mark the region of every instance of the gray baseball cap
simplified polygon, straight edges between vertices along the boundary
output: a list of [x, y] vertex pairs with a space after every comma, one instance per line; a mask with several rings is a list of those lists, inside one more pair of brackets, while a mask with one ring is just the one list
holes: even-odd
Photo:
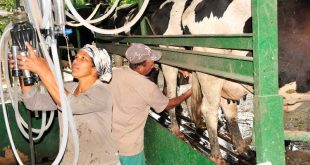
[[127, 50], [125, 54], [125, 55], [127, 59], [131, 64], [135, 64], [140, 63], [148, 59], [150, 59], [154, 61], [158, 61], [161, 57], [162, 55], [160, 51], [157, 51], [153, 50], [147, 46], [143, 44], [139, 43], [133, 43]]

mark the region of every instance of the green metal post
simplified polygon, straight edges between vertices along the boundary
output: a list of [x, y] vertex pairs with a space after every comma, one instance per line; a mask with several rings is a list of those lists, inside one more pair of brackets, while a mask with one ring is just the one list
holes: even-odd
[[[141, 18], [143, 19], [139, 19], [141, 20], [140, 25], [141, 29], [141, 33], [142, 35], [146, 35], [147, 33], [147, 29], [146, 22], [145, 18]], [[139, 0], [139, 7], [140, 9], [142, 5], [144, 1], [145, 0]]]
[[278, 94], [278, 42], [277, 19], [277, 0], [252, 0], [253, 31], [254, 73], [254, 94], [255, 92], [254, 103], [255, 116], [254, 123], [257, 159], [257, 163], [270, 162], [274, 165], [285, 165], [284, 150], [284, 136], [283, 121], [282, 98]]

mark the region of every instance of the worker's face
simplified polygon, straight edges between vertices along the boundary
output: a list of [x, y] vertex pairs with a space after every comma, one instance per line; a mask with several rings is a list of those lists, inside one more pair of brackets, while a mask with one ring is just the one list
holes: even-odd
[[81, 50], [79, 50], [73, 62], [72, 67], [72, 75], [73, 77], [78, 79], [82, 77], [87, 76], [94, 74], [96, 74], [96, 69], [91, 58], [85, 51]]
[[144, 75], [148, 75], [152, 70], [155, 66], [154, 61], [149, 59], [147, 60], [146, 61], [146, 62], [144, 66]]

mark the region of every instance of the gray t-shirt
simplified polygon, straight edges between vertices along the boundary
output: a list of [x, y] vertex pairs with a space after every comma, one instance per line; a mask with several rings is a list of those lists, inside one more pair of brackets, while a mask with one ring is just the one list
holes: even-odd
[[[73, 95], [74, 91], [79, 84], [75, 82], [65, 84], [65, 88], [71, 93], [67, 97], [72, 110], [74, 121], [75, 121], [79, 137], [80, 148], [79, 157], [79, 165], [116, 164], [118, 161], [118, 156], [116, 144], [112, 138], [111, 133], [112, 107], [112, 101], [111, 94], [107, 88], [106, 84], [98, 80], [86, 91], [76, 96]], [[56, 105], [48, 93], [39, 92], [38, 87], [33, 87], [31, 91], [23, 95], [23, 100], [27, 109], [34, 110], [56, 110], [57, 106]], [[69, 164], [73, 162], [74, 156], [74, 151], [73, 140], [69, 131], [69, 135], [67, 148], [61, 164]], [[61, 121], [60, 119], [60, 126], [62, 126]]]
[[156, 112], [160, 112], [164, 110], [168, 104], [169, 100], [166, 96], [164, 96], [157, 86], [157, 85], [152, 82], [142, 75], [128, 68], [126, 69], [117, 69], [113, 70], [113, 77], [111, 81], [108, 85], [112, 93], [113, 101], [113, 112], [112, 133], [114, 137], [117, 141], [120, 155], [129, 156], [135, 155], [142, 151], [144, 147], [144, 129], [150, 107], [152, 107]]

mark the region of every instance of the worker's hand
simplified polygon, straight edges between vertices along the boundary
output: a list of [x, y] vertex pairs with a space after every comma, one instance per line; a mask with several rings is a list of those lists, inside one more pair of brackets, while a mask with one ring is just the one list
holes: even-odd
[[191, 88], [187, 90], [187, 91], [183, 93], [183, 95], [188, 97], [192, 95], [192, 89]]
[[45, 59], [41, 57], [37, 56], [32, 47], [29, 43], [25, 42], [25, 44], [29, 52], [29, 56], [28, 57], [20, 55], [17, 55], [18, 63], [20, 69], [25, 70], [29, 70], [39, 75], [40, 77], [49, 70], [49, 68], [47, 64]]
[[190, 96], [192, 92], [191, 87], [192, 87], [191, 84], [184, 84], [186, 85], [181, 85], [178, 87], [177, 94], [178, 96], [182, 95], [186, 93], [186, 95]]

